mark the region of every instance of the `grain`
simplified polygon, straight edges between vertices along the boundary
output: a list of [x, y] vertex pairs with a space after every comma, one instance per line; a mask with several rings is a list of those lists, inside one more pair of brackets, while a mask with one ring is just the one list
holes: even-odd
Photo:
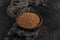
[[23, 13], [19, 16], [16, 18], [16, 21], [17, 25], [21, 26], [20, 27], [29, 29], [37, 27], [37, 26], [40, 22], [41, 21], [39, 16], [37, 14], [30, 12], [25, 12]]

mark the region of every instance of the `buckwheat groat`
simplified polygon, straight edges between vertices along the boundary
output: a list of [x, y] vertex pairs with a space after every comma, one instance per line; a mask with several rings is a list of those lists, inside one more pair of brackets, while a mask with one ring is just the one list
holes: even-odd
[[26, 12], [16, 18], [16, 21], [17, 25], [18, 25], [23, 28], [28, 28], [26, 29], [35, 28], [40, 22], [40, 18], [37, 14], [30, 12]]

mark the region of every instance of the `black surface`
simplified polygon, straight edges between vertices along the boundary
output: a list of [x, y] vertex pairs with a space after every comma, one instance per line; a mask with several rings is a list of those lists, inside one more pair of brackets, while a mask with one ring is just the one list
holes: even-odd
[[[44, 14], [43, 13], [43, 17], [48, 20], [48, 24], [47, 22], [48, 27], [51, 27], [53, 30], [54, 28], [54, 30], [56, 33], [56, 37], [53, 39], [58, 40], [60, 40], [60, 0], [48, 0], [49, 9], [48, 7], [47, 9], [45, 10], [49, 12]], [[11, 27], [14, 21], [7, 15], [6, 11], [8, 4], [8, 2], [11, 0], [0, 0], [0, 40], [3, 40], [4, 37], [8, 31]], [[44, 40], [46, 39], [42, 39], [40, 40]], [[49, 13], [49, 14], [48, 15], [48, 13]], [[51, 39], [50, 38], [50, 40], [51, 40]]]
[[0, 40], [3, 40], [3, 36], [7, 33], [11, 26], [13, 22], [11, 18], [6, 14], [6, 11], [8, 3], [7, 2], [9, 1], [5, 0], [0, 0]]

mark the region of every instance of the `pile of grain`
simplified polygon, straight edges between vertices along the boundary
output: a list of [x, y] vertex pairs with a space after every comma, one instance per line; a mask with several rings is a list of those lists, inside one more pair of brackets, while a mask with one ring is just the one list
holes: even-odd
[[21, 26], [20, 27], [29, 29], [37, 27], [37, 26], [40, 22], [41, 21], [39, 16], [37, 14], [30, 12], [25, 12], [23, 13], [19, 16], [16, 18], [16, 21], [17, 25]]

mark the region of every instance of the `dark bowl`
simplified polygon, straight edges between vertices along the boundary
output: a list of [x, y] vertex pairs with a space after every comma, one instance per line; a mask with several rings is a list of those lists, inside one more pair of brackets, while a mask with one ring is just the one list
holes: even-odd
[[[41, 21], [40, 22], [36, 27], [32, 28], [24, 28], [22, 29], [31, 30], [35, 30], [41, 28], [41, 27], [43, 23], [43, 19], [41, 15], [39, 15], [41, 14], [37, 12], [37, 11], [30, 7], [26, 7], [28, 8], [25, 8], [21, 11], [22, 10], [18, 10], [17, 14], [15, 18], [15, 19], [21, 15], [26, 12], [33, 13], [34, 13], [40, 17]], [[31, 8], [31, 10], [27, 10], [30, 8]], [[18, 24], [17, 23], [17, 25], [18, 25]]]

